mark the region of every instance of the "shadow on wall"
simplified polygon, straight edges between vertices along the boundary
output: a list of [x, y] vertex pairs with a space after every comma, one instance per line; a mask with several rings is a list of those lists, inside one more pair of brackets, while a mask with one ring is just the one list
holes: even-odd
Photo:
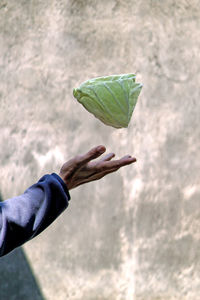
[[[45, 300], [45, 299], [41, 292], [36, 280], [34, 276], [24, 253], [22, 249], [18, 248], [9, 254], [5, 256], [0, 258], [0, 300], [6, 300], [4, 299], [15, 300]], [[0, 201], [2, 201], [1, 192], [0, 194]]]

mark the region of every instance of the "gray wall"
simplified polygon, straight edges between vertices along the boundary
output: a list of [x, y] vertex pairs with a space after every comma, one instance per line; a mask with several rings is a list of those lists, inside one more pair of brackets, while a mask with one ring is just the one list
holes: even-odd
[[[64, 161], [79, 153], [83, 153], [95, 145], [103, 144], [118, 157], [129, 153], [137, 157], [137, 163], [94, 183], [87, 184], [71, 192], [72, 199], [69, 208], [54, 224], [38, 237], [0, 261], [1, 278], [0, 283], [0, 299], [93, 300], [187, 300], [198, 300], [200, 289], [200, 127], [199, 81], [200, 47], [200, 0], [159, 0], [100, 0], [46, 0], [0, 0], [0, 166], [0, 189], [3, 199], [19, 194], [46, 173], [57, 172]], [[90, 77], [135, 72], [138, 79], [144, 86], [129, 127], [119, 130], [106, 126], [89, 114], [72, 96], [72, 89]]]

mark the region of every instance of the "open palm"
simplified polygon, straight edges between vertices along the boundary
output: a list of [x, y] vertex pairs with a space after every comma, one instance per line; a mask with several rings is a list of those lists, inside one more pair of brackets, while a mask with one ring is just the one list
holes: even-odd
[[100, 145], [91, 149], [90, 151], [83, 155], [79, 155], [70, 160], [63, 165], [60, 171], [60, 176], [66, 184], [69, 190], [74, 188], [82, 184], [96, 180], [100, 179], [106, 175], [116, 171], [120, 168], [127, 165], [134, 163], [137, 159], [128, 155], [127, 155], [117, 160], [111, 160], [115, 157], [115, 153], [110, 153], [106, 155], [102, 158], [98, 160], [92, 161], [102, 155], [106, 150], [105, 146]]

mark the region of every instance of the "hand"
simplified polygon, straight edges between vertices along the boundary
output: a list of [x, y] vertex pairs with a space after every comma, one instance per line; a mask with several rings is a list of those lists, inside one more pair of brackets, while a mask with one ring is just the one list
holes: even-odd
[[59, 175], [63, 180], [66, 184], [69, 190], [74, 188], [82, 184], [96, 180], [101, 178], [108, 174], [116, 171], [122, 167], [136, 162], [136, 158], [134, 158], [129, 155], [127, 155], [122, 158], [118, 160], [111, 160], [115, 155], [114, 153], [106, 154], [103, 158], [99, 160], [93, 161], [92, 160], [102, 155], [107, 149], [103, 146], [98, 146], [83, 155], [79, 155], [65, 163], [62, 167], [60, 171]]
[[129, 155], [125, 155], [122, 159], [110, 161], [116, 155], [113, 153], [108, 154], [101, 159], [96, 161], [91, 161], [94, 159], [102, 155], [107, 149], [103, 146], [99, 146], [92, 149], [84, 155], [79, 155], [65, 163], [62, 167], [59, 175], [63, 180], [66, 184], [69, 190], [74, 188], [82, 184], [96, 180], [101, 178], [108, 174], [116, 171], [123, 166], [128, 165], [136, 161], [136, 158], [134, 158]]

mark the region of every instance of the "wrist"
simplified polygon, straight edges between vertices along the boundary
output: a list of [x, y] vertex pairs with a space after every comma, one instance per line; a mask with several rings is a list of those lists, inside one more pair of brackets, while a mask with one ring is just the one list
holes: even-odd
[[69, 188], [66, 182], [60, 173], [59, 174], [53, 173], [52, 174], [59, 182], [62, 186], [68, 198], [69, 201], [71, 197], [70, 196], [69, 192]]

